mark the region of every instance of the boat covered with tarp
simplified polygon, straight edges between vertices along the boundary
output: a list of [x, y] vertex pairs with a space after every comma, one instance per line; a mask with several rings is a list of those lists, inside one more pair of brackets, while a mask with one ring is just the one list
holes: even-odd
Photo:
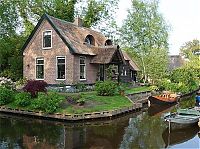
[[198, 122], [200, 118], [200, 110], [197, 106], [197, 109], [195, 106], [194, 108], [182, 109], [178, 109], [177, 112], [173, 113], [168, 113], [164, 115], [164, 120], [171, 123], [182, 124], [186, 125], [189, 124], [193, 124]]

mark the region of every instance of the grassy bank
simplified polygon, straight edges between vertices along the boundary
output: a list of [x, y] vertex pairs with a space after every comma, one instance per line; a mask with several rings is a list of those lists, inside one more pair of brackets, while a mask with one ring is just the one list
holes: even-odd
[[150, 87], [146, 86], [141, 86], [139, 87], [127, 89], [125, 90], [125, 94], [131, 94], [143, 92], [148, 91], [150, 91]]
[[[125, 97], [120, 95], [110, 96], [98, 96], [97, 97], [96, 92], [86, 92], [82, 93], [62, 93], [59, 95], [64, 97], [64, 100], [59, 104], [59, 108], [57, 109], [55, 113], [72, 114], [79, 114], [91, 112], [107, 111], [110, 110], [119, 109], [125, 107], [131, 106], [133, 104]], [[16, 106], [14, 102], [12, 102], [4, 106], [14, 109], [18, 109], [29, 110], [38, 111], [34, 109], [33, 108], [31, 104], [27, 106], [23, 107]], [[80, 96], [78, 97], [85, 101], [83, 105], [74, 104], [70, 103], [67, 99], [67, 97], [72, 97], [75, 96]]]
[[125, 107], [131, 106], [132, 104], [126, 97], [118, 95], [112, 96], [98, 96], [97, 97], [96, 92], [89, 92], [87, 93], [81, 93], [81, 98], [84, 99], [85, 103], [81, 106], [70, 104], [66, 101], [66, 100], [61, 103], [61, 107], [58, 111], [58, 112], [63, 113], [68, 113], [72, 114], [76, 113], [78, 114], [91, 112], [95, 112], [111, 110], [118, 109]]

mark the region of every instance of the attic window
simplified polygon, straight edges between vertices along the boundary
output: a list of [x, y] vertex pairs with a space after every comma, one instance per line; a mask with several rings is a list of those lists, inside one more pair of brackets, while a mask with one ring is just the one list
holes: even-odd
[[52, 48], [52, 31], [50, 30], [46, 30], [48, 31], [44, 31], [43, 34], [43, 49], [47, 49]]
[[95, 40], [93, 36], [91, 35], [87, 35], [85, 39], [85, 43], [86, 43], [90, 45], [95, 45]]
[[112, 45], [112, 42], [109, 38], [107, 41], [106, 39], [105, 46]]

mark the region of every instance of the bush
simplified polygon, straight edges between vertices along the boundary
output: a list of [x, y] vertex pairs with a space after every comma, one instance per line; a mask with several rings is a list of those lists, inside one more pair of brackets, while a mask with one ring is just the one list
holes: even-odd
[[0, 77], [0, 87], [4, 87], [8, 89], [14, 90], [15, 88], [15, 83], [10, 79], [4, 77]]
[[75, 88], [79, 90], [80, 91], [85, 91], [86, 89], [86, 85], [83, 83], [77, 83], [75, 86]]
[[81, 94], [71, 94], [66, 96], [67, 101], [71, 104], [76, 104], [79, 99], [81, 99]]
[[104, 96], [112, 96], [116, 93], [117, 87], [117, 83], [113, 81], [108, 80], [103, 82], [101, 81], [97, 82], [95, 86], [95, 90], [97, 91], [97, 95]]
[[46, 94], [47, 88], [46, 90], [47, 84], [45, 81], [39, 80], [29, 80], [23, 89], [25, 92], [29, 92], [30, 93], [32, 97], [37, 97], [39, 91], [40, 92], [45, 92]]
[[32, 108], [40, 110], [45, 112], [46, 113], [52, 113], [56, 111], [59, 107], [59, 105], [62, 101], [63, 99], [64, 101], [64, 97], [56, 93], [52, 92], [48, 93], [49, 94], [44, 93], [40, 93], [42, 92], [38, 93], [38, 97], [35, 99], [34, 100], [32, 103]]
[[18, 106], [24, 107], [30, 105], [31, 103], [31, 94], [26, 92], [22, 92], [15, 95], [15, 104]]
[[0, 87], [0, 105], [4, 105], [12, 101], [13, 100], [14, 92], [11, 90], [4, 87]]

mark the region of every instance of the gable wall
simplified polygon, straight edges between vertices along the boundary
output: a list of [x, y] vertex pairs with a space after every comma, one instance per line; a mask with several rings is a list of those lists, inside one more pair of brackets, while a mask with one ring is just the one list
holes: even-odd
[[[37, 57], [44, 57], [44, 69], [45, 67], [44, 74], [44, 81], [45, 81], [49, 84], [57, 84], [61, 83], [61, 81], [57, 81], [56, 78], [56, 56], [65, 56], [66, 58], [66, 78], [65, 83], [67, 84], [71, 84], [73, 83], [74, 61], [74, 55], [71, 54], [68, 48], [56, 32], [47, 21], [44, 21], [40, 26], [35, 34], [29, 44], [24, 51], [24, 55], [23, 59], [24, 65], [23, 63], [24, 68], [23, 71], [24, 77], [28, 78], [29, 79], [36, 79], [36, 75], [35, 70], [36, 69], [35, 65], [35, 61]], [[46, 30], [52, 30], [52, 48], [47, 50], [42, 49], [42, 32]]]

